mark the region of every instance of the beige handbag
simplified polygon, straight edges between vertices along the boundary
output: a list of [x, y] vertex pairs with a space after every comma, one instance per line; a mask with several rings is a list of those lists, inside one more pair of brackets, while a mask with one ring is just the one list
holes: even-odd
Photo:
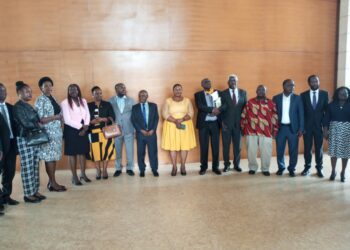
[[103, 127], [102, 130], [103, 133], [105, 138], [108, 139], [117, 137], [121, 135], [122, 134], [120, 126], [116, 123], [113, 123], [113, 124]]

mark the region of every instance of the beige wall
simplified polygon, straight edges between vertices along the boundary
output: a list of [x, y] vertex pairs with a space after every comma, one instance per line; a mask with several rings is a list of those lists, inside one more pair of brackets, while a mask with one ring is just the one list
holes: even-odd
[[[183, 83], [185, 95], [193, 99], [194, 92], [200, 90], [200, 80], [205, 77], [209, 77], [218, 89], [225, 89], [227, 77], [232, 72], [240, 77], [239, 86], [247, 90], [249, 97], [253, 97], [257, 84], [265, 83], [271, 96], [281, 91], [281, 83], [286, 77], [296, 80], [296, 93], [307, 89], [306, 77], [310, 74], [315, 73], [320, 75], [322, 87], [332, 93], [335, 82], [337, 14], [338, 0], [299, 0], [291, 1], [269, 0], [179, 0], [175, 1], [161, 0], [144, 1], [130, 0], [13, 0], [0, 2], [0, 81], [7, 86], [9, 94], [8, 101], [14, 103], [16, 99], [14, 84], [16, 80], [23, 80], [33, 87], [35, 97], [40, 94], [36, 83], [40, 77], [47, 75], [53, 78], [55, 83], [55, 97], [61, 101], [65, 98], [68, 83], [76, 82], [81, 86], [85, 97], [91, 101], [89, 89], [96, 84], [102, 87], [106, 99], [115, 93], [113, 87], [116, 82], [125, 82], [129, 96], [136, 98], [138, 90], [145, 87], [149, 92], [151, 101], [156, 102], [160, 107], [171, 92], [171, 86], [177, 82]], [[199, 161], [198, 147], [190, 153], [188, 161]], [[165, 164], [169, 160], [166, 152], [160, 150], [160, 162]], [[62, 160], [59, 167], [66, 167], [66, 161]], [[158, 135], [162, 128], [160, 123]]]

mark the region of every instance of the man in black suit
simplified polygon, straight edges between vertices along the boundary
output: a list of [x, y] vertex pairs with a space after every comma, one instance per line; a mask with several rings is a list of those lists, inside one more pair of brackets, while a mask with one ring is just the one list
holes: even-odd
[[7, 96], [7, 92], [5, 86], [0, 82], [0, 112], [4, 120], [5, 124], [5, 129], [1, 129], [0, 133], [2, 138], [6, 154], [3, 155], [3, 163], [2, 186], [3, 200], [3, 204], [13, 205], [17, 205], [19, 202], [11, 198], [12, 190], [12, 182], [15, 175], [16, 167], [16, 159], [17, 151], [16, 134], [15, 125], [13, 117], [13, 106], [10, 104], [5, 102]]
[[[1, 136], [0, 139], [0, 175], [2, 172], [2, 166], [3, 150], [3, 144]], [[3, 216], [4, 214], [4, 207], [2, 203], [2, 193], [0, 189], [0, 216]], [[0, 117], [0, 129], [3, 129], [1, 124], [2, 124], [3, 119], [1, 114]]]
[[273, 101], [275, 102], [277, 110], [279, 127], [278, 132], [276, 138], [276, 146], [277, 156], [278, 170], [276, 174], [280, 176], [286, 168], [284, 159], [285, 147], [288, 140], [289, 156], [290, 156], [288, 169], [290, 177], [295, 177], [295, 168], [297, 163], [298, 153], [298, 143], [299, 139], [302, 135], [304, 130], [304, 115], [303, 104], [300, 96], [294, 94], [294, 89], [295, 85], [293, 80], [289, 79], [283, 80], [283, 93], [280, 94], [273, 97]]
[[132, 106], [131, 121], [136, 131], [137, 148], [137, 152], [138, 164], [140, 173], [140, 177], [145, 177], [145, 170], [146, 166], [144, 161], [145, 157], [146, 146], [147, 146], [149, 159], [152, 172], [155, 177], [159, 177], [158, 168], [158, 157], [157, 140], [157, 136], [156, 132], [159, 119], [158, 111], [156, 103], [147, 102], [148, 94], [146, 90], [141, 90], [139, 93], [139, 103]]
[[314, 141], [315, 147], [315, 153], [317, 176], [321, 178], [324, 177], [322, 170], [323, 166], [323, 138], [322, 121], [324, 117], [327, 107], [328, 103], [328, 92], [319, 89], [320, 85], [320, 81], [318, 75], [312, 75], [308, 77], [308, 82], [310, 90], [303, 92], [301, 96], [303, 102], [305, 123], [305, 132], [303, 136], [304, 140], [304, 158], [305, 162], [304, 169], [300, 175], [306, 176], [310, 174], [311, 163], [312, 157], [312, 146]]
[[220, 135], [218, 116], [220, 113], [219, 109], [215, 105], [212, 93], [213, 95], [215, 91], [218, 96], [218, 91], [212, 89], [210, 80], [206, 78], [201, 81], [201, 85], [204, 91], [195, 92], [195, 99], [196, 105], [198, 109], [196, 127], [199, 131], [200, 153], [200, 160], [201, 164], [199, 174], [204, 175], [208, 167], [208, 157], [209, 139], [211, 139], [212, 159], [212, 170], [216, 175], [221, 175], [221, 171], [219, 169], [219, 133]]
[[228, 84], [229, 88], [225, 90], [221, 93], [222, 105], [220, 109], [221, 114], [222, 136], [223, 144], [224, 172], [229, 170], [230, 163], [229, 156], [231, 140], [233, 142], [234, 154], [234, 158], [233, 162], [234, 170], [241, 172], [240, 164], [241, 142], [241, 129], [240, 124], [242, 111], [247, 102], [247, 96], [246, 91], [237, 88], [238, 78], [236, 75], [230, 75], [228, 80]]

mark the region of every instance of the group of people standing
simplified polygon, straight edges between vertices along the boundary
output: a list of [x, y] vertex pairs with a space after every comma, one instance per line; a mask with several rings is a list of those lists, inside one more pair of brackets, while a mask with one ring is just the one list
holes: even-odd
[[[145, 89], [139, 92], [139, 104], [126, 95], [126, 86], [122, 83], [115, 84], [116, 95], [105, 101], [100, 87], [96, 86], [91, 89], [93, 101], [89, 103], [82, 96], [80, 88], [77, 84], [69, 84], [67, 92], [67, 98], [59, 104], [52, 95], [54, 83], [50, 77], [44, 77], [39, 80], [38, 85], [42, 93], [35, 102], [34, 107], [29, 104], [32, 98], [31, 86], [21, 81], [16, 83], [16, 89], [19, 100], [13, 105], [5, 102], [7, 96], [6, 87], [0, 83], [0, 155], [2, 174], [2, 187], [0, 195], [0, 215], [3, 214], [3, 204], [17, 205], [18, 201], [11, 199], [12, 185], [16, 164], [16, 154], [20, 156], [21, 173], [25, 202], [37, 203], [47, 198], [39, 192], [39, 161], [44, 160], [49, 180], [47, 187], [49, 191], [62, 192], [66, 191], [66, 187], [58, 184], [55, 178], [56, 164], [62, 157], [62, 145], [64, 141], [64, 153], [67, 157], [72, 174], [72, 184], [80, 186], [83, 182], [91, 182], [85, 172], [87, 158], [96, 164], [96, 180], [108, 178], [107, 167], [109, 161], [115, 160], [115, 171], [113, 177], [122, 175], [122, 148], [125, 143], [126, 155], [126, 173], [130, 176], [134, 176], [134, 140], [136, 132], [137, 155], [140, 177], [145, 177], [145, 153], [147, 148], [151, 170], [154, 176], [158, 177], [158, 160], [157, 129], [159, 118], [157, 104], [148, 101], [148, 93]], [[295, 82], [290, 79], [283, 81], [283, 92], [270, 99], [266, 97], [267, 89], [263, 84], [257, 87], [255, 97], [248, 100], [246, 91], [238, 88], [238, 76], [230, 75], [228, 79], [228, 88], [223, 91], [215, 90], [207, 77], [201, 81], [202, 90], [194, 94], [195, 103], [198, 110], [196, 124], [198, 131], [200, 147], [200, 175], [205, 175], [208, 168], [208, 153], [210, 141], [212, 153], [212, 171], [218, 175], [222, 175], [219, 166], [219, 141], [221, 129], [224, 165], [223, 172], [230, 171], [230, 147], [233, 143], [233, 170], [241, 172], [241, 137], [246, 136], [249, 174], [254, 174], [258, 171], [257, 151], [260, 150], [262, 174], [266, 176], [270, 175], [270, 164], [272, 153], [272, 140], [276, 139], [277, 162], [278, 168], [277, 175], [282, 175], [286, 168], [294, 178], [297, 161], [299, 137], [303, 136], [305, 165], [301, 174], [305, 176], [310, 174], [313, 143], [315, 147], [317, 177], [323, 178], [323, 138], [328, 139], [332, 168], [331, 181], [336, 177], [336, 160], [342, 158], [341, 182], [345, 182], [345, 170], [350, 153], [350, 115], [349, 88], [341, 87], [335, 91], [332, 102], [328, 105], [328, 92], [319, 89], [320, 81], [318, 76], [312, 74], [308, 79], [310, 89], [299, 96], [294, 93]], [[173, 87], [173, 96], [167, 99], [162, 109], [163, 123], [161, 148], [168, 151], [172, 162], [171, 176], [176, 176], [178, 169], [177, 161], [180, 157], [180, 174], [186, 175], [186, 159], [189, 151], [197, 146], [193, 122], [194, 110], [189, 98], [183, 97], [183, 86], [176, 83]], [[37, 131], [44, 129], [48, 134], [49, 142], [32, 146], [28, 145], [28, 136]], [[102, 128], [115, 122], [121, 127], [121, 135], [115, 138], [105, 138]], [[288, 166], [283, 159], [287, 142], [290, 156]], [[80, 175], [76, 174], [78, 163], [80, 168]]]

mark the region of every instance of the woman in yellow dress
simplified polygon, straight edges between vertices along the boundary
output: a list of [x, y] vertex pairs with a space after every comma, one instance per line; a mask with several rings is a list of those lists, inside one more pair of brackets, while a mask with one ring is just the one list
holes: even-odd
[[163, 128], [162, 144], [161, 145], [164, 150], [169, 150], [172, 163], [173, 167], [171, 173], [172, 176], [176, 176], [177, 172], [177, 156], [180, 151], [181, 159], [181, 175], [186, 175], [186, 170], [185, 165], [188, 151], [196, 147], [196, 142], [194, 128], [192, 121], [193, 111], [193, 107], [190, 100], [182, 96], [182, 86], [179, 84], [175, 84], [173, 87], [173, 97], [167, 99], [164, 105], [162, 114], [164, 119]]

